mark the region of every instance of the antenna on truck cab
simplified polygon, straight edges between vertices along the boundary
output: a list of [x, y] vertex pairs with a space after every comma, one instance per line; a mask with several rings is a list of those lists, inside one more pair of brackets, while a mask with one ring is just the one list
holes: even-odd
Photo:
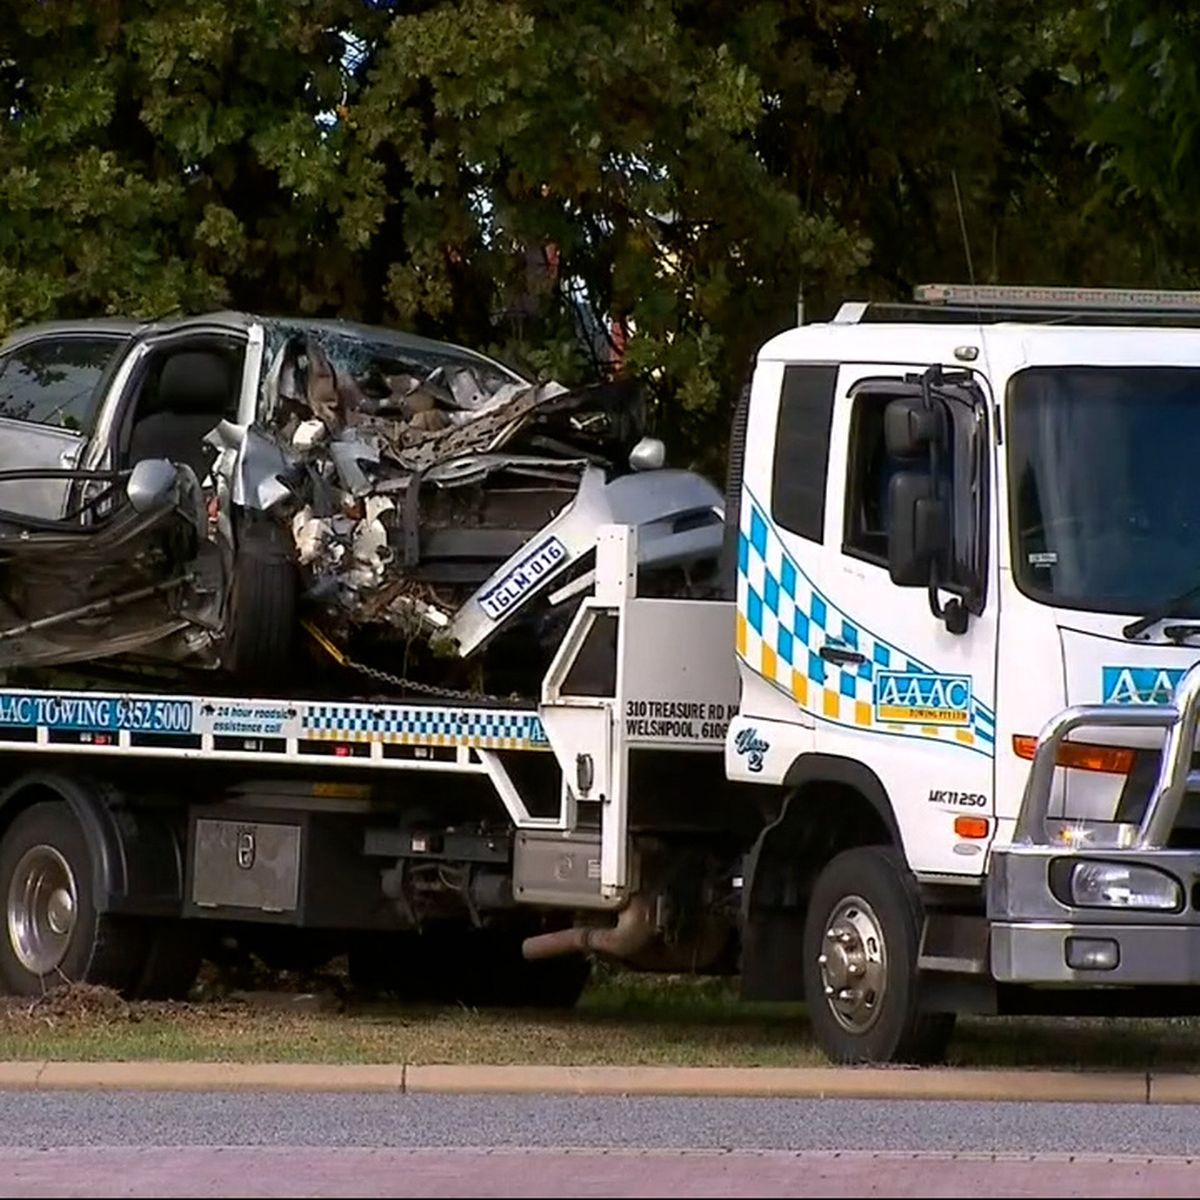
[[951, 175], [954, 191], [959, 222], [970, 285], [973, 289], [976, 281], [965, 219], [965, 216], [956, 169], [952, 167]]

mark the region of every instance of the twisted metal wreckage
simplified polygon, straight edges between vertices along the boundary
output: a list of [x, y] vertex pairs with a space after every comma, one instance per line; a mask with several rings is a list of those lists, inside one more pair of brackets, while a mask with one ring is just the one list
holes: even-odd
[[549, 644], [548, 616], [590, 588], [589, 557], [603, 523], [632, 524], [640, 529], [640, 569], [650, 585], [675, 594], [699, 594], [712, 585], [722, 537], [722, 496], [696, 473], [662, 467], [663, 444], [645, 437], [637, 390], [619, 383], [572, 389], [526, 379], [496, 361], [454, 347], [336, 322], [264, 322], [264, 354], [247, 420], [219, 419], [203, 436], [203, 465], [150, 457], [124, 470], [90, 471], [72, 509], [52, 520], [0, 514], [0, 666], [48, 665], [120, 654], [125, 660], [265, 671], [303, 620], [330, 650], [362, 639], [387, 662], [389, 647], [427, 645], [423, 671], [435, 681], [446, 658], [464, 661], [518, 627]]

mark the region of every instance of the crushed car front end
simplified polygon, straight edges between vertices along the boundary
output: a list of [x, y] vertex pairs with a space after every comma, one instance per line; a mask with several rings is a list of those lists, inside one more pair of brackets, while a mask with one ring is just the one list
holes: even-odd
[[221, 452], [217, 470], [235, 503], [260, 508], [290, 531], [303, 581], [303, 605], [330, 637], [344, 645], [364, 643], [376, 657], [400, 646], [406, 663], [424, 654], [430, 672], [444, 676], [448, 659], [470, 660], [503, 634], [548, 643], [588, 583], [588, 562], [600, 524], [619, 522], [643, 527], [643, 571], [659, 575], [662, 590], [700, 592], [712, 586], [723, 527], [722, 497], [710, 483], [693, 473], [663, 468], [661, 448], [646, 437], [641, 391], [629, 383], [603, 383], [575, 389], [533, 381], [494, 360], [459, 347], [341, 322], [269, 322], [256, 422], [250, 429], [224, 424], [212, 435]]

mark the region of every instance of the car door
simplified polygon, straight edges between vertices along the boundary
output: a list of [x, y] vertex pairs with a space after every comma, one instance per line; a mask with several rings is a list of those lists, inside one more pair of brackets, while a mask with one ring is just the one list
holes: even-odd
[[[118, 335], [82, 333], [71, 334], [56, 333], [21, 342], [0, 353], [0, 472], [73, 470], [78, 467], [95, 425], [109, 368], [128, 340]], [[56, 519], [65, 515], [71, 479], [49, 477], [0, 481], [0, 511], [43, 519]]]

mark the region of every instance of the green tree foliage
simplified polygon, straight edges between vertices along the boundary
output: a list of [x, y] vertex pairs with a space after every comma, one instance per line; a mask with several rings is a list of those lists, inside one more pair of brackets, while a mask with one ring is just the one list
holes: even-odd
[[[784, 5], [773, 28], [749, 12], [741, 26], [759, 37], [746, 54], [764, 65], [764, 90], [781, 101], [766, 112], [759, 138], [774, 173], [800, 194], [807, 212], [830, 214], [871, 239], [871, 261], [856, 282], [857, 290], [878, 297], [907, 297], [915, 283], [937, 279], [1019, 283], [1096, 283], [1130, 271], [1130, 242], [1109, 210], [1087, 208], [1095, 189], [1095, 170], [1079, 137], [1086, 120], [1085, 102], [1062, 68], [1076, 32], [1072, 4], [1051, 0], [891, 0], [868, 4], [842, 0]], [[814, 291], [818, 312], [827, 312], [836, 297]]]
[[958, 197], [980, 279], [1084, 282], [1139, 269], [1137, 250], [1102, 208], [1086, 209], [1095, 179], [1077, 136], [1085, 118], [1084, 94], [1068, 71], [1080, 27], [1064, 0], [574, 0], [6, 0], [0, 30], [0, 327], [44, 317], [102, 312], [146, 315], [219, 306], [338, 315], [389, 323], [493, 349], [567, 381], [592, 374], [610, 320], [630, 330], [624, 368], [645, 378], [658, 402], [659, 425], [681, 452], [716, 466], [732, 399], [755, 347], [794, 320], [798, 291], [818, 317], [846, 294], [902, 295], [921, 278], [966, 276]]
[[1093, 142], [1093, 157], [1103, 185], [1097, 199], [1137, 223], [1153, 256], [1144, 282], [1176, 284], [1196, 281], [1194, 245], [1200, 226], [1200, 12], [1194, 5], [1150, 0], [1096, 0], [1077, 14], [1070, 43], [1074, 56], [1066, 71], [1090, 102], [1084, 136]]
[[[0, 35], [0, 323], [97, 311], [146, 315], [225, 303], [317, 307], [342, 303], [346, 296], [329, 280], [348, 264], [336, 228], [355, 201], [354, 184], [339, 171], [318, 118], [344, 99], [343, 45], [336, 28], [370, 12], [354, 0], [127, 2], [123, 0], [8, 0]], [[300, 182], [280, 169], [280, 159], [307, 153], [311, 168]]]

